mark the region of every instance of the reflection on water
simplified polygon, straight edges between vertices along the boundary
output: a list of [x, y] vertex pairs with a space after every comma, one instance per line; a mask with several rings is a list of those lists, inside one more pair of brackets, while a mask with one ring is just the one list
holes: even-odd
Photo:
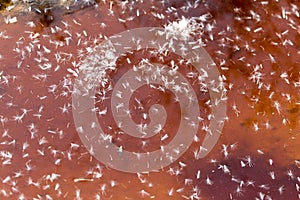
[[[138, 3], [122, 1], [103, 1], [97, 5], [73, 12], [67, 12], [63, 9], [53, 9], [50, 13], [17, 15], [17, 22], [7, 23], [8, 15], [0, 17], [0, 121], [1, 199], [75, 199], [219, 199], [299, 199], [300, 191], [299, 117], [300, 97], [299, 19], [300, 5], [294, 1], [267, 1], [257, 2], [232, 0], [230, 1], [209, 1], [205, 3], [190, 3], [183, 1], [167, 1]], [[184, 156], [170, 166], [161, 171], [144, 174], [128, 174], [116, 171], [106, 167], [91, 156], [82, 144], [75, 129], [72, 117], [71, 97], [72, 87], [80, 62], [84, 59], [91, 47], [99, 43], [107, 36], [138, 27], [153, 26], [163, 27], [170, 21], [179, 20], [183, 16], [197, 18], [204, 28], [193, 37], [200, 38], [226, 81], [227, 95], [227, 120], [220, 139], [213, 151], [204, 159], [196, 160], [194, 153], [198, 150], [204, 131], [199, 129], [198, 138]], [[168, 112], [172, 111], [165, 129], [172, 133], [176, 130], [176, 121], [180, 112], [172, 102], [173, 96], [169, 92], [153, 91], [146, 87], [135, 92], [135, 98], [140, 98], [146, 109], [150, 101], [160, 101], [170, 106]], [[151, 151], [163, 143], [159, 140], [163, 133], [150, 141], [133, 140], [125, 135], [115, 133], [111, 115], [99, 116], [100, 123], [112, 134], [115, 143], [136, 152], [139, 146], [144, 147], [143, 151]], [[142, 57], [149, 55], [140, 51], [120, 58], [118, 62], [120, 70], [111, 72], [115, 82], [131, 65], [126, 61], [126, 56], [135, 63]], [[209, 106], [205, 103], [210, 96], [206, 93], [198, 93], [204, 128], [208, 121]], [[138, 109], [137, 103], [132, 99], [133, 108], [132, 113], [134, 121], [142, 120], [142, 111]], [[168, 54], [164, 60], [178, 59], [172, 54]], [[171, 140], [171, 135], [164, 142]], [[103, 110], [100, 103], [99, 110]]]

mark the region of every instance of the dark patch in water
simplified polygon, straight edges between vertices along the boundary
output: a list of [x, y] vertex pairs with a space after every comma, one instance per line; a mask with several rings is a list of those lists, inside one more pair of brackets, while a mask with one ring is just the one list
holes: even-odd
[[9, 0], [0, 0], [0, 11], [2, 11], [6, 9], [7, 7], [12, 5], [12, 2]]

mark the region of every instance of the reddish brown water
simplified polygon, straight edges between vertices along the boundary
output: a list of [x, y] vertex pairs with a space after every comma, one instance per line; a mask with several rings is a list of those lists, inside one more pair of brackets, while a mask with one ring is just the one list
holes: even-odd
[[[179, 199], [220, 199], [300, 199], [300, 124], [300, 52], [299, 48], [300, 32], [299, 14], [300, 4], [295, 1], [282, 1], [258, 2], [233, 0], [219, 1], [215, 0], [190, 7], [183, 1], [169, 1], [165, 4], [144, 2], [139, 4], [134, 4], [131, 13], [128, 9], [123, 12], [121, 7], [116, 4], [101, 3], [96, 8], [92, 7], [68, 14], [61, 10], [53, 10], [54, 21], [45, 24], [44, 17], [33, 14], [18, 17], [18, 23], [5, 24], [2, 16], [0, 22], [0, 134], [0, 158], [1, 162], [0, 179], [0, 199], [17, 199], [23, 196], [27, 199], [45, 199], [50, 196], [54, 199], [96, 199], [97, 195], [101, 199]], [[195, 160], [193, 152], [199, 145], [196, 141], [181, 159], [161, 171], [141, 175], [124, 173], [106, 167], [90, 155], [83, 145], [76, 131], [72, 115], [71, 100], [71, 90], [75, 78], [67, 69], [75, 69], [86, 54], [87, 48], [99, 43], [98, 39], [100, 34], [109, 36], [133, 28], [149, 26], [161, 27], [169, 21], [177, 20], [182, 17], [196, 17], [207, 13], [212, 16], [204, 24], [211, 23], [215, 28], [195, 37], [202, 37], [206, 44], [205, 48], [214, 60], [221, 74], [225, 76], [228, 91], [227, 112], [228, 119], [225, 124], [220, 140], [212, 152], [204, 159]], [[165, 128], [172, 133], [176, 131], [177, 114], [180, 112], [172, 102], [173, 94], [154, 91], [146, 87], [135, 92], [134, 97], [139, 98], [144, 102], [146, 111], [150, 103], [157, 102], [170, 106], [168, 112], [172, 113]], [[114, 138], [115, 145], [124, 145], [127, 150], [136, 151], [141, 142], [122, 135]], [[206, 124], [209, 111], [203, 103], [210, 96], [198, 93], [199, 103]], [[118, 62], [120, 67], [119, 73], [111, 73], [115, 80], [131, 66], [121, 57]], [[148, 142], [143, 151], [156, 150], [162, 133]], [[139, 122], [141, 114], [132, 101], [133, 107], [132, 116], [135, 121]], [[99, 116], [101, 123], [115, 124], [110, 114], [106, 114], [103, 118]], [[137, 62], [141, 57], [150, 55], [141, 51], [130, 57], [133, 62]], [[51, 63], [51, 69], [43, 70], [38, 66], [47, 63]], [[250, 78], [259, 73], [263, 74], [259, 80]], [[198, 135], [201, 141], [203, 131], [199, 130]], [[156, 17], [157, 13], [164, 14], [164, 18]], [[170, 7], [176, 9], [170, 14]], [[177, 59], [171, 53], [169, 58]], [[29, 21], [35, 26], [31, 28]], [[120, 19], [127, 19], [124, 23]]]

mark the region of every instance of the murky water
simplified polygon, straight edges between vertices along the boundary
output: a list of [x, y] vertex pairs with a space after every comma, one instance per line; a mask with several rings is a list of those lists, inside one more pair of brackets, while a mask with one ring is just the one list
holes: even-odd
[[[188, 3], [184, 1], [171, 1], [128, 3], [113, 1], [103, 1], [96, 5], [72, 12], [62, 9], [56, 8], [51, 11], [51, 20], [45, 15], [30, 13], [23, 15], [16, 15], [18, 21], [7, 24], [8, 16], [0, 16], [0, 133], [1, 186], [0, 199], [175, 199], [300, 199], [300, 124], [300, 79], [299, 34], [300, 4], [295, 1], [267, 1], [257, 2], [232, 0], [230, 1], [208, 1], [204, 3]], [[205, 28], [193, 37], [202, 39], [205, 49], [213, 59], [225, 80], [227, 92], [227, 117], [221, 137], [214, 149], [203, 159], [196, 160], [194, 153], [199, 147], [200, 142], [195, 141], [183, 157], [161, 171], [142, 174], [129, 174], [110, 169], [92, 157], [82, 143], [75, 128], [72, 113], [72, 92], [76, 71], [91, 48], [104, 40], [104, 36], [110, 36], [130, 29], [149, 26], [162, 27], [172, 21], [181, 20], [183, 15], [186, 18], [204, 16], [198, 20]], [[132, 105], [131, 116], [136, 123], [144, 122], [149, 123], [143, 116], [151, 104], [160, 103], [166, 106], [168, 114], [168, 122], [161, 133], [148, 140], [141, 140], [122, 134], [116, 134], [119, 130], [113, 119], [110, 111], [98, 117], [100, 123], [107, 133], [113, 135], [113, 141], [117, 146], [121, 145], [129, 151], [152, 151], [169, 142], [178, 128], [178, 121], [181, 114], [173, 94], [168, 91], [164, 92], [145, 86], [135, 92], [131, 101]], [[145, 49], [122, 57], [117, 61], [119, 70], [108, 72], [114, 83], [134, 64], [139, 62], [142, 58], [152, 56]], [[197, 93], [203, 121], [202, 128], [208, 124], [208, 116], [211, 111], [206, 103], [210, 96], [207, 92]], [[170, 65], [171, 60], [179, 61], [175, 54], [161, 55], [165, 64]], [[110, 98], [102, 101], [99, 95], [97, 107], [102, 110], [109, 105]], [[183, 64], [179, 67], [182, 73], [190, 71], [191, 66]], [[205, 132], [200, 126], [197, 136], [201, 142]], [[169, 137], [162, 142], [161, 137], [170, 132]], [[139, 99], [143, 106], [142, 110], [134, 99]], [[152, 61], [159, 61], [158, 55], [151, 57]], [[193, 89], [197, 90], [198, 85], [194, 84]], [[132, 63], [126, 62], [128, 57]]]

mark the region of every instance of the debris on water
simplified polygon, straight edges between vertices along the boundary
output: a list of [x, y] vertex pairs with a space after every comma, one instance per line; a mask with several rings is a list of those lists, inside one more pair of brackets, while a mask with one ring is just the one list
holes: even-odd
[[2, 11], [2, 14], [7, 15], [18, 15], [23, 14], [29, 12], [44, 12], [40, 10], [47, 8], [51, 9], [55, 8], [64, 9], [65, 13], [69, 13], [97, 4], [97, 0], [12, 0], [14, 1], [8, 0], [0, 0], [0, 11]]
[[[298, 1], [243, 1], [239, 0], [223, 1], [216, 0], [204, 1], [128, 1], [63, 0], [9, 1], [2, 0], [0, 4], [0, 147], [0, 199], [119, 199], [139, 199], [143, 198], [164, 199], [299, 199], [300, 183], [300, 155], [299, 151], [300, 105], [299, 29], [300, 5]], [[92, 111], [99, 121], [86, 123], [94, 128], [98, 122], [106, 131], [99, 136], [116, 145], [115, 153], [124, 160], [126, 151], [140, 152], [165, 151], [164, 145], [172, 140], [180, 122], [180, 117], [186, 114], [180, 110], [178, 99], [167, 87], [180, 92], [195, 90], [200, 108], [199, 130], [186, 154], [169, 166], [158, 172], [129, 174], [116, 171], [98, 161], [90, 153], [95, 149], [85, 149], [77, 133], [84, 133], [84, 127], [74, 127], [71, 95], [76, 92], [72, 86], [81, 71], [87, 72], [86, 83], [98, 84], [95, 100], [95, 107]], [[199, 154], [206, 149], [201, 146], [204, 134], [208, 131], [209, 119], [215, 118], [211, 113], [211, 106], [220, 102], [211, 100], [205, 81], [207, 72], [198, 73], [187, 60], [165, 50], [163, 45], [158, 46], [158, 50], [150, 49], [129, 52], [116, 59], [115, 51], [99, 52], [97, 46], [110, 36], [120, 32], [147, 26], [163, 27], [171, 40], [196, 38], [195, 48], [204, 47], [213, 59], [225, 83], [214, 88], [214, 92], [224, 92], [227, 103], [227, 116], [220, 140], [207, 157], [199, 160]], [[174, 77], [179, 71], [191, 82], [192, 87], [188, 87], [182, 82], [176, 85], [171, 79], [165, 79], [165, 85], [148, 84], [135, 91], [126, 114], [141, 128], [150, 121], [148, 111], [151, 104], [164, 103], [168, 114], [166, 126], [157, 123], [158, 137], [140, 139], [129, 136], [120, 129], [125, 124], [115, 122], [111, 114], [112, 106], [120, 108], [125, 105], [111, 105], [111, 92], [115, 83], [131, 68], [142, 74], [135, 79], [154, 78], [165, 71]], [[161, 68], [147, 72], [149, 62], [166, 64], [168, 70]], [[130, 41], [138, 44], [142, 39], [132, 37]], [[96, 68], [101, 60], [108, 66]], [[192, 127], [197, 123], [185, 118]], [[120, 92], [115, 94], [121, 99], [125, 95]], [[125, 82], [122, 87], [130, 89], [130, 85]], [[90, 141], [98, 141], [97, 136]], [[180, 50], [185, 51], [184, 44]]]

